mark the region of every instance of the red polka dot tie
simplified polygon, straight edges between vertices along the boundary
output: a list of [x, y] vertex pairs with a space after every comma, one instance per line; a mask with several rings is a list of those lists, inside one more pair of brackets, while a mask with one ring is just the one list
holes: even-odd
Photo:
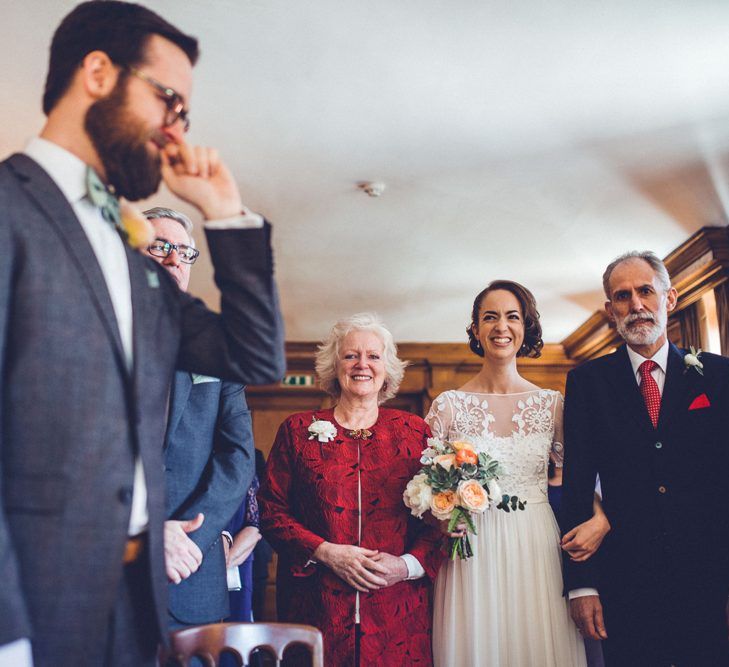
[[657, 383], [650, 372], [659, 365], [651, 360], [646, 360], [639, 366], [639, 372], [641, 377], [640, 390], [653, 425], [656, 429], [660, 410], [661, 396]]

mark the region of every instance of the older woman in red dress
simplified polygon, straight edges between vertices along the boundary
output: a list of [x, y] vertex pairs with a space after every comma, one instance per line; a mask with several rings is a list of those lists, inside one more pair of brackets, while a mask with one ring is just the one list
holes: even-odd
[[279, 428], [259, 494], [262, 533], [278, 553], [277, 600], [279, 621], [313, 624], [323, 632], [326, 665], [333, 667], [348, 665], [431, 665], [431, 615], [429, 604], [431, 584], [443, 559], [439, 531], [410, 516], [402, 498], [405, 486], [420, 467], [419, 459], [430, 433], [422, 418], [399, 410], [380, 408], [381, 403], [395, 395], [403, 376], [405, 364], [398, 359], [393, 338], [374, 315], [359, 314], [337, 323], [317, 354], [316, 366], [321, 386], [337, 399], [336, 407], [291, 415]]

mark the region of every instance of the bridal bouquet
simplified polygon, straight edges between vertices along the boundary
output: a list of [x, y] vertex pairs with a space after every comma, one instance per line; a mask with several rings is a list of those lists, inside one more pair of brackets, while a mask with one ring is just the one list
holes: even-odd
[[497, 483], [500, 462], [485, 453], [477, 453], [473, 445], [465, 440], [443, 441], [436, 438], [430, 438], [420, 460], [423, 466], [407, 485], [403, 495], [404, 502], [414, 516], [421, 518], [427, 510], [438, 520], [448, 521], [448, 532], [453, 532], [461, 521], [467, 525], [466, 535], [451, 540], [450, 556], [453, 561], [457, 555], [463, 560], [473, 555], [468, 534], [477, 534], [471, 515], [484, 512], [493, 502], [496, 508], [507, 512], [525, 509], [526, 502], [502, 492]]

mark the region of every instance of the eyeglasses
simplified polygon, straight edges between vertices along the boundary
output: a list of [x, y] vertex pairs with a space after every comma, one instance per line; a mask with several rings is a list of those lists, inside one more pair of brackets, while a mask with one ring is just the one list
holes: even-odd
[[156, 239], [153, 243], [148, 246], [148, 252], [152, 255], [159, 257], [168, 257], [173, 250], [177, 252], [182, 262], [188, 264], [193, 264], [200, 254], [199, 250], [183, 244], [174, 244], [162, 239]]
[[129, 72], [154, 88], [164, 99], [167, 108], [167, 112], [165, 118], [165, 127], [169, 127], [175, 124], [178, 119], [182, 121], [185, 133], [189, 130], [190, 122], [188, 115], [188, 111], [184, 108], [184, 101], [182, 96], [173, 89], [166, 86], [144, 73], [131, 66], [127, 68]]

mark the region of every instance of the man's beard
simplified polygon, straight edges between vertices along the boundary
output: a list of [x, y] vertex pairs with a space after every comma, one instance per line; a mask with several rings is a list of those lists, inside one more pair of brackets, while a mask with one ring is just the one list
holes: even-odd
[[161, 161], [159, 155], [152, 155], [148, 148], [148, 142], [151, 137], [150, 132], [144, 129], [142, 122], [127, 111], [125, 106], [126, 90], [126, 77], [122, 76], [110, 95], [92, 105], [87, 111], [84, 122], [85, 129], [92, 142], [105, 169], [107, 182], [114, 187], [116, 194], [131, 201], [147, 198], [158, 190], [161, 180]]
[[[667, 315], [663, 310], [659, 309], [656, 313], [633, 313], [620, 320], [616, 320], [616, 329], [621, 336], [628, 344], [637, 345], [651, 345], [655, 343], [665, 331], [667, 323]], [[644, 325], [638, 328], [628, 326], [632, 323], [638, 321], [650, 322], [650, 325]]]

